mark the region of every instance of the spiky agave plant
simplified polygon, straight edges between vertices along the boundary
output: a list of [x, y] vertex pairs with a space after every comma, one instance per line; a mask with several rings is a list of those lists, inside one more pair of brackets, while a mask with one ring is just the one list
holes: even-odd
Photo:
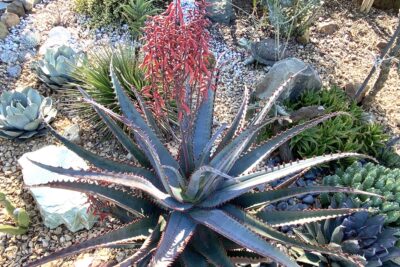
[[[133, 218], [132, 222], [98, 237], [68, 247], [36, 261], [28, 266], [38, 266], [53, 260], [94, 248], [126, 246], [137, 249], [135, 253], [117, 266], [168, 266], [174, 263], [183, 266], [206, 266], [210, 263], [217, 266], [235, 266], [235, 260], [246, 261], [270, 259], [285, 266], [298, 266], [291, 258], [273, 244], [279, 243], [321, 253], [334, 253], [339, 257], [344, 257], [339, 248], [329, 251], [326, 247], [304, 243], [273, 229], [277, 226], [299, 224], [351, 214], [359, 209], [339, 209], [273, 212], [260, 209], [264, 204], [279, 201], [307, 193], [340, 192], [375, 195], [348, 188], [327, 186], [314, 186], [302, 188], [289, 188], [258, 192], [252, 189], [321, 163], [352, 156], [362, 156], [354, 153], [345, 153], [322, 156], [248, 174], [257, 164], [270, 156], [273, 151], [296, 134], [340, 113], [326, 115], [285, 131], [256, 147], [251, 146], [260, 129], [276, 119], [266, 119], [273, 104], [290, 80], [275, 92], [247, 126], [243, 128], [250, 93], [246, 90], [243, 102], [229, 129], [224, 124], [213, 135], [212, 128], [215, 91], [211, 89], [201, 99], [189, 114], [184, 113], [180, 124], [182, 140], [178, 160], [173, 157], [152, 130], [154, 120], [142, 101], [141, 112], [130, 102], [111, 65], [111, 78], [123, 115], [118, 115], [96, 103], [82, 90], [83, 95], [103, 119], [118, 139], [142, 167], [116, 162], [102, 158], [72, 143], [53, 131], [54, 135], [69, 148], [93, 164], [96, 168], [89, 171], [66, 169], [34, 163], [50, 171], [77, 179], [73, 181], [54, 181], [40, 186], [73, 190], [90, 194], [108, 201], [130, 213]], [[133, 142], [111, 118], [124, 122], [135, 133]], [[186, 86], [186, 96], [191, 95], [191, 86]], [[222, 141], [217, 146], [215, 142], [220, 137]], [[110, 182], [118, 187], [109, 187]], [[216, 152], [211, 153], [214, 147]]]

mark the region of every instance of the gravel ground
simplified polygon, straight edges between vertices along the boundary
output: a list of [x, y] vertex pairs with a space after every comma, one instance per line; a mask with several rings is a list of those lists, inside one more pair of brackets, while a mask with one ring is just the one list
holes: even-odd
[[[367, 16], [358, 13], [355, 8], [343, 0], [326, 6], [311, 33], [311, 43], [305, 46], [290, 42], [288, 48], [293, 54], [312, 64], [320, 72], [325, 85], [332, 84], [344, 86], [350, 82], [362, 82], [373, 63], [373, 55], [379, 52], [378, 43], [389, 38], [394, 29], [396, 21], [395, 15], [375, 10]], [[96, 225], [92, 230], [72, 233], [62, 226], [52, 230], [47, 229], [42, 223], [32, 198], [22, 183], [21, 171], [17, 161], [24, 153], [36, 150], [47, 145], [57, 143], [50, 135], [19, 144], [0, 139], [0, 191], [7, 193], [11, 201], [28, 211], [32, 219], [32, 225], [26, 235], [15, 237], [0, 234], [0, 266], [20, 266], [24, 263], [52, 252], [59, 248], [81, 241], [117, 226], [118, 222], [107, 220]], [[31, 14], [22, 21], [5, 41], [0, 41], [0, 52], [7, 51], [23, 55], [13, 62], [4, 62], [0, 60], [0, 91], [33, 85], [46, 95], [50, 92], [38, 82], [30, 70], [30, 63], [37, 58], [36, 49], [23, 50], [19, 42], [21, 34], [29, 29], [37, 31], [42, 35], [41, 44], [45, 41], [48, 32], [53, 26], [62, 25], [69, 29], [75, 41], [72, 44], [75, 48], [89, 50], [98, 45], [129, 41], [129, 37], [125, 35], [126, 30], [112, 31], [106, 29], [91, 31], [85, 27], [85, 18], [79, 17], [72, 13], [71, 1], [52, 0], [37, 5]], [[271, 28], [257, 28], [247, 15], [240, 12], [234, 27], [221, 27], [213, 26], [212, 31], [214, 37], [211, 43], [212, 50], [218, 55], [224, 54], [225, 65], [221, 73], [215, 109], [217, 114], [216, 123], [230, 122], [240, 104], [244, 87], [254, 88], [255, 83], [265, 72], [262, 67], [242, 65], [246, 53], [237, 47], [236, 40], [243, 36], [253, 39], [262, 38], [271, 35]], [[392, 72], [389, 80], [382, 93], [378, 96], [372, 109], [392, 133], [400, 133], [400, 111], [398, 107], [400, 99], [399, 78], [396, 72]], [[82, 124], [79, 117], [71, 117], [63, 111], [58, 103], [59, 113], [53, 125], [60, 132], [72, 123], [80, 123], [83, 131], [82, 142], [86, 148], [107, 157], [126, 161], [126, 153], [119, 149], [114, 141], [100, 142], [101, 138], [93, 130], [92, 125]], [[103, 249], [66, 260], [55, 262], [47, 266], [73, 266], [73, 262], [79, 259], [90, 261], [93, 256], [95, 264], [112, 260], [122, 260], [125, 252]], [[333, 35], [323, 35], [317, 30], [319, 24], [327, 21], [332, 21], [341, 26]], [[7, 68], [16, 65], [22, 66], [22, 74], [17, 78], [10, 78], [7, 74]], [[56, 101], [60, 101], [60, 95], [51, 95]], [[0, 222], [7, 221], [5, 217], [0, 215]], [[53, 14], [64, 14], [59, 16]]]

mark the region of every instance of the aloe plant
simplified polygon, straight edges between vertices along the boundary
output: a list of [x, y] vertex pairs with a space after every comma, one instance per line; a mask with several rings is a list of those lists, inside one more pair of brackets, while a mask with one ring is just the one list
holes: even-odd
[[[256, 259], [260, 261], [267, 258], [285, 266], [298, 266], [291, 258], [273, 244], [279, 243], [308, 250], [348, 257], [342, 254], [340, 248], [329, 250], [321, 245], [304, 243], [275, 229], [279, 226], [300, 224], [348, 215], [359, 209], [338, 209], [295, 211], [266, 211], [260, 208], [266, 204], [309, 193], [336, 192], [376, 195], [348, 188], [327, 186], [313, 186], [301, 188], [284, 188], [256, 193], [255, 188], [316, 165], [345, 157], [364, 157], [354, 153], [341, 153], [316, 157], [257, 172], [251, 172], [257, 164], [268, 158], [275, 149], [295, 135], [341, 113], [333, 113], [313, 120], [285, 131], [256, 147], [251, 146], [261, 128], [279, 118], [266, 118], [269, 111], [290, 80], [283, 84], [266, 102], [262, 109], [249, 122], [245, 121], [250, 93], [246, 90], [239, 110], [229, 129], [224, 124], [212, 134], [215, 91], [211, 89], [201, 99], [191, 115], [184, 113], [180, 123], [181, 141], [178, 159], [173, 157], [152, 129], [155, 125], [153, 117], [139, 97], [141, 111], [131, 102], [117, 77], [114, 68], [110, 66], [111, 79], [123, 115], [119, 115], [94, 102], [88, 94], [81, 90], [87, 102], [91, 104], [125, 148], [136, 158], [137, 164], [130, 165], [102, 158], [70, 142], [51, 129], [54, 136], [70, 149], [97, 167], [89, 171], [66, 169], [34, 163], [47, 170], [72, 177], [74, 181], [54, 181], [38, 186], [68, 189], [90, 194], [100, 199], [106, 200], [129, 213], [133, 221], [103, 235], [58, 251], [28, 265], [36, 266], [86, 250], [103, 247], [137, 247], [137, 251], [117, 266], [168, 266], [174, 263], [183, 266], [206, 266], [210, 263], [216, 266], [233, 266], [238, 258], [242, 262]], [[124, 123], [134, 134], [134, 140], [130, 139], [113, 119]], [[191, 87], [186, 86], [186, 95], [190, 95]], [[110, 182], [119, 187], [109, 187]], [[216, 139], [222, 140], [217, 144]]]

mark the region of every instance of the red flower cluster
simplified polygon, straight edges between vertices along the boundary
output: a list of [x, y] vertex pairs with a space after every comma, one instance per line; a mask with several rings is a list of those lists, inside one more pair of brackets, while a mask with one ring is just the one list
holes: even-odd
[[[179, 119], [185, 114], [190, 113], [192, 94], [194, 93], [198, 96], [205, 96], [207, 91], [207, 86], [211, 78], [211, 73], [207, 68], [210, 55], [208, 42], [210, 38], [207, 28], [210, 23], [206, 16], [206, 4], [205, 0], [201, 0], [197, 1], [195, 10], [190, 11], [185, 19], [180, 0], [176, 0], [171, 3], [165, 12], [150, 19], [145, 28], [145, 44], [143, 48], [145, 55], [144, 61], [142, 65], [145, 69], [146, 77], [151, 82], [149, 86], [145, 87], [142, 92], [146, 96], [151, 96], [154, 101], [154, 107], [157, 114], [163, 115], [166, 108], [166, 102], [175, 101], [177, 106]], [[190, 92], [188, 97], [187, 85], [190, 86]]]

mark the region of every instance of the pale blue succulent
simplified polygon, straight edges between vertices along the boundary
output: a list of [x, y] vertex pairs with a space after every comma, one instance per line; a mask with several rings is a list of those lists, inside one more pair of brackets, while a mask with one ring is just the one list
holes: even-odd
[[11, 139], [27, 139], [36, 135], [44, 135], [45, 129], [43, 122], [50, 122], [55, 116], [57, 112], [53, 105], [51, 98], [41, 96], [37, 90], [30, 88], [25, 88], [22, 92], [12, 91], [4, 91], [0, 97], [0, 137]]
[[34, 63], [33, 65], [33, 69], [36, 73], [39, 79], [52, 89], [57, 90], [71, 85], [69, 84], [76, 81], [72, 76], [73, 72], [77, 66], [79, 66], [82, 61], [84, 57], [84, 53], [77, 53], [70, 47], [64, 45], [59, 47], [47, 49], [43, 59]]

